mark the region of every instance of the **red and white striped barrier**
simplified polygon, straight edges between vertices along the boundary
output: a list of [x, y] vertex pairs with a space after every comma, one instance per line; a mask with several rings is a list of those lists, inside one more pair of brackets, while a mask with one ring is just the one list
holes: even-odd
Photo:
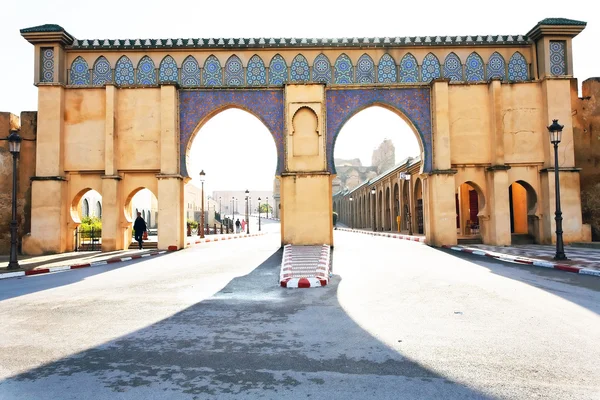
[[78, 269], [87, 267], [91, 267], [138, 259], [154, 256], [166, 253], [166, 251], [158, 251], [156, 252], [148, 253], [116, 258], [88, 263], [84, 263], [66, 266], [61, 266], [28, 270], [29, 271], [19, 271], [0, 274], [0, 279], [4, 279], [18, 277], [36, 275], [47, 273], [58, 272], [67, 270]]
[[246, 234], [233, 234], [230, 236], [225, 236], [213, 238], [208, 237], [206, 238], [197, 240], [192, 242], [193, 241], [188, 241], [187, 243], [188, 247], [189, 245], [205, 243], [221, 241], [236, 239], [241, 238], [246, 238], [265, 235], [268, 233], [264, 232], [260, 232], [262, 233]]
[[489, 257], [503, 261], [540, 267], [554, 269], [586, 275], [596, 276], [600, 277], [600, 271], [575, 265], [570, 265], [547, 261], [499, 253], [480, 249], [457, 246], [443, 245], [442, 247], [451, 250]]
[[405, 240], [417, 242], [422, 243], [426, 243], [425, 237], [417, 236], [413, 236], [394, 233], [381, 232], [358, 230], [354, 229], [342, 228], [337, 228], [337, 230], [355, 233], [360, 233], [369, 235], [374, 236], [378, 236], [392, 238]]
[[282, 260], [280, 276], [280, 286], [288, 288], [301, 288], [320, 287], [328, 284], [330, 272], [330, 248], [328, 245], [316, 246], [301, 246], [285, 245]]

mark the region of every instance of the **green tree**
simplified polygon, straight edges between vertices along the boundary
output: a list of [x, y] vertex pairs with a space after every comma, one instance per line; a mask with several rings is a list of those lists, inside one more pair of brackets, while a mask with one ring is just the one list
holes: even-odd
[[267, 209], [271, 215], [272, 213], [273, 208], [269, 205], [265, 203], [264, 203], [260, 205], [260, 212], [263, 213], [267, 213]]

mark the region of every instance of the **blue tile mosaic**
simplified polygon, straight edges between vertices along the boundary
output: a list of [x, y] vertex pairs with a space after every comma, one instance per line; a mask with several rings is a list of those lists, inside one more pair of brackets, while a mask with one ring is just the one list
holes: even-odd
[[180, 84], [184, 87], [195, 87], [200, 86], [200, 69], [199, 65], [197, 61], [193, 56], [189, 55], [183, 60], [181, 68], [181, 79]]
[[244, 70], [243, 65], [240, 59], [235, 55], [231, 55], [225, 64], [225, 86], [243, 86], [245, 82], [244, 81]]
[[284, 59], [281, 55], [277, 54], [271, 60], [269, 67], [269, 85], [273, 85], [278, 86], [282, 85], [288, 81], [288, 73], [287, 66]]
[[550, 71], [552, 75], [557, 76], [567, 75], [566, 58], [566, 41], [550, 41], [549, 45], [550, 51]]
[[482, 59], [476, 52], [472, 52], [466, 59], [466, 65], [465, 69], [466, 75], [466, 80], [470, 82], [476, 82], [485, 80], [484, 73], [484, 64]]
[[375, 83], [375, 65], [373, 59], [367, 54], [363, 54], [359, 59], [357, 63], [356, 70], [356, 83], [362, 84], [366, 84]]
[[488, 79], [499, 78], [503, 80], [506, 79], [506, 67], [504, 58], [497, 52], [494, 52], [490, 57], [488, 61], [487, 68], [487, 75]]
[[41, 67], [40, 82], [54, 82], [54, 48], [41, 48]]
[[327, 127], [327, 156], [329, 172], [335, 173], [334, 159], [333, 155], [335, 142], [343, 125], [353, 116], [365, 108], [376, 105], [382, 105], [387, 108], [394, 109], [403, 114], [411, 121], [418, 133], [419, 138], [424, 150], [424, 172], [431, 172], [433, 167], [431, 110], [430, 99], [430, 90], [428, 86], [421, 88], [406, 88], [390, 89], [386, 88], [354, 89], [329, 89], [326, 93]]
[[115, 68], [115, 84], [120, 85], [132, 85], [135, 83], [134, 76], [134, 68], [132, 63], [130, 59], [126, 56], [122, 56], [117, 62]]
[[508, 68], [508, 79], [511, 81], [524, 81], [528, 80], [528, 66], [526, 61], [523, 55], [519, 52], [515, 52], [511, 57], [509, 61]]
[[103, 56], [101, 56], [95, 61], [92, 73], [92, 81], [93, 85], [103, 85], [107, 83], [112, 83], [112, 73], [111, 66], [107, 59]]
[[266, 68], [262, 58], [257, 55], [255, 55], [250, 58], [247, 68], [246, 73], [246, 79], [247, 85], [252, 86], [265, 86], [267, 82], [266, 79]]
[[290, 70], [290, 81], [294, 83], [304, 82], [308, 82], [310, 79], [310, 71], [308, 63], [306, 59], [303, 55], [299, 54], [295, 56], [292, 62]]
[[428, 53], [423, 60], [422, 69], [421, 67], [422, 77], [422, 82], [430, 82], [435, 79], [441, 78], [441, 68], [439, 60], [433, 53]]
[[206, 60], [204, 64], [203, 74], [204, 86], [222, 86], [223, 82], [223, 73], [221, 65], [218, 59], [214, 55], [210, 55]]
[[397, 83], [397, 70], [395, 62], [393, 58], [387, 53], [380, 58], [378, 66], [378, 83]]
[[159, 66], [159, 79], [160, 83], [177, 82], [179, 81], [178, 76], [178, 67], [174, 59], [169, 55], [164, 57]]
[[400, 60], [400, 82], [405, 83], [413, 83], [418, 82], [419, 78], [418, 68], [418, 64], [416, 58], [412, 54], [408, 53]]
[[69, 79], [69, 84], [74, 85], [90, 85], [90, 74], [89, 67], [85, 59], [80, 56], [78, 56], [71, 65]]
[[145, 56], [139, 61], [137, 69], [136, 80], [137, 84], [144, 85], [155, 85], [157, 82], [155, 65], [152, 59], [147, 56]]
[[461, 61], [459, 57], [454, 53], [449, 53], [444, 62], [444, 77], [448, 78], [452, 81], [463, 81], [463, 74]]
[[278, 156], [277, 175], [283, 173], [284, 163], [284, 94], [282, 89], [257, 90], [239, 89], [233, 90], [180, 90], [179, 95], [180, 129], [180, 167], [181, 175], [188, 177], [187, 164], [188, 151], [191, 146], [193, 138], [202, 125], [206, 122], [220, 110], [235, 107], [249, 112], [263, 122], [274, 138]]
[[334, 82], [337, 84], [352, 84], [354, 75], [354, 69], [351, 61], [349, 57], [345, 54], [341, 54], [337, 59], [334, 66]]
[[313, 63], [312, 76], [312, 82], [323, 82], [327, 84], [331, 84], [332, 80], [332, 73], [330, 60], [323, 54], [321, 52], [315, 59]]

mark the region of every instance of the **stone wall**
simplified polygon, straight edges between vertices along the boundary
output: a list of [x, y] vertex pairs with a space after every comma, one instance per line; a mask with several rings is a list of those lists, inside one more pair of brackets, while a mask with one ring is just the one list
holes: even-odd
[[[35, 175], [36, 146], [37, 122], [37, 112], [21, 112], [20, 123], [18, 116], [5, 112], [0, 112], [0, 137], [5, 138], [9, 133], [9, 129], [18, 129], [20, 124], [20, 134], [23, 139], [18, 164], [19, 171], [17, 201], [17, 213], [19, 244], [20, 251], [22, 237], [30, 231], [31, 223], [31, 177]], [[12, 185], [13, 155], [9, 152], [8, 142], [3, 139], [0, 143], [0, 185], [1, 189], [0, 194], [0, 254], [7, 255], [10, 250], [10, 222], [12, 218]]]
[[582, 85], [582, 98], [577, 97], [577, 80], [572, 80], [573, 118], [573, 129], [576, 166], [582, 170], [580, 171], [582, 202], [583, 222], [592, 225], [592, 237], [594, 241], [600, 241], [600, 77], [586, 79]]
[[379, 174], [395, 166], [395, 148], [392, 141], [390, 139], [386, 139], [373, 151], [372, 158], [372, 165], [377, 167], [377, 173]]

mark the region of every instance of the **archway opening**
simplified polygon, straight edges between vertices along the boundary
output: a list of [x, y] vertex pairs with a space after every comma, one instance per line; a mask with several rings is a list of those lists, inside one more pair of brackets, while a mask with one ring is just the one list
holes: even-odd
[[72, 229], [72, 239], [71, 246], [74, 251], [97, 251], [101, 249], [102, 223], [102, 195], [96, 190], [89, 188], [85, 188], [78, 193], [72, 200], [70, 214], [71, 219], [69, 225]]
[[422, 180], [418, 177], [415, 182], [414, 193], [414, 197], [415, 211], [414, 216], [416, 229], [416, 233], [421, 234], [419, 235], [425, 234], [424, 214], [423, 193], [423, 189]]
[[[235, 233], [255, 233], [261, 231], [271, 232], [280, 230], [279, 220], [280, 200], [279, 182], [276, 176], [278, 161], [277, 147], [273, 136], [265, 124], [252, 113], [236, 106], [230, 106], [217, 111], [201, 122], [190, 146], [187, 156], [188, 171], [191, 179], [185, 186], [184, 203], [186, 207], [184, 211], [189, 228], [186, 234], [194, 236]], [[201, 226], [196, 233], [192, 227]], [[203, 172], [203, 179], [199, 176]]]
[[509, 200], [510, 220], [511, 238], [513, 244], [525, 244], [537, 242], [538, 217], [536, 216], [537, 208], [537, 194], [531, 185], [524, 181], [520, 180], [512, 183], [509, 187]]
[[[385, 104], [375, 104], [359, 111], [345, 122], [335, 140], [333, 152], [336, 175], [332, 182], [332, 191], [334, 199], [344, 204], [349, 211], [339, 222], [348, 226], [354, 221], [354, 228], [381, 231], [394, 231], [408, 226], [406, 220], [402, 216], [402, 209], [404, 204], [415, 207], [416, 202], [409, 202], [406, 194], [406, 202], [402, 202], [400, 172], [412, 172], [412, 183], [417, 179], [421, 168], [420, 156], [422, 149], [418, 134], [414, 127], [400, 111]], [[349, 198], [362, 200], [349, 205]], [[409, 213], [415, 217], [414, 209]]]
[[483, 192], [479, 186], [471, 181], [468, 181], [458, 186], [455, 194], [456, 212], [457, 217], [456, 222], [456, 227], [459, 238], [462, 237], [481, 237], [481, 230], [479, 214], [485, 205], [485, 201]]
[[[128, 224], [126, 237], [130, 239], [128, 246], [129, 249], [138, 249], [140, 244], [136, 234], [142, 235], [143, 249], [153, 249], [158, 247], [159, 226], [158, 223], [159, 210], [158, 205], [158, 200], [155, 194], [147, 188], [141, 187], [131, 191], [125, 202], [124, 214]], [[142, 231], [136, 232], [134, 228], [138, 216], [141, 217], [146, 228], [146, 235]], [[137, 226], [143, 226], [142, 224]]]

